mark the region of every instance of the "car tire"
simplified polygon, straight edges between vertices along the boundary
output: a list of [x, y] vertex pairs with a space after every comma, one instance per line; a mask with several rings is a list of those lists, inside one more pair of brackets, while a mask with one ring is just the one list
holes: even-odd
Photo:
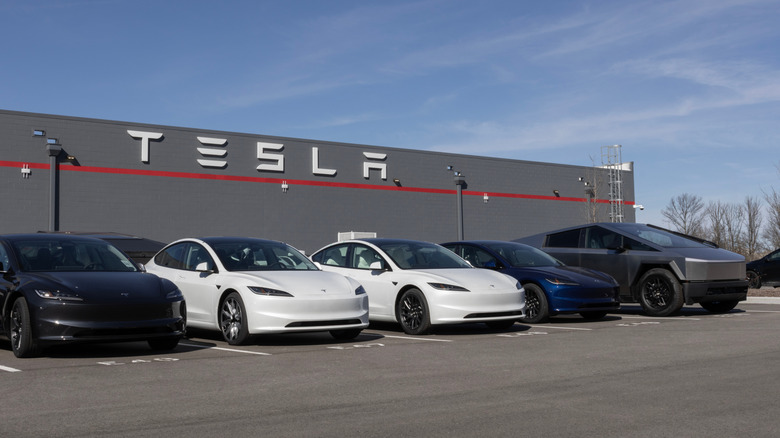
[[640, 279], [639, 282], [639, 301], [646, 314], [653, 316], [668, 316], [680, 310], [684, 303], [682, 287], [676, 277], [669, 270], [658, 268], [648, 270]]
[[165, 351], [172, 350], [176, 348], [180, 339], [179, 335], [174, 337], [159, 338], [149, 339], [147, 341], [151, 349], [157, 351]]
[[747, 278], [748, 282], [748, 287], [751, 289], [760, 289], [761, 287], [761, 281], [759, 275], [754, 271], [748, 270], [746, 273]]
[[699, 303], [704, 309], [712, 313], [719, 314], [728, 312], [735, 308], [739, 301], [737, 300], [730, 300], [728, 301], [717, 301], [703, 302]]
[[597, 320], [604, 318], [608, 313], [607, 311], [584, 311], [578, 313], [585, 319], [590, 321]]
[[28, 304], [24, 297], [20, 297], [13, 302], [11, 310], [9, 324], [11, 345], [14, 355], [18, 358], [25, 358], [34, 357], [38, 355], [40, 351], [37, 340], [34, 337], [32, 330], [32, 324]]
[[229, 345], [240, 345], [246, 342], [249, 337], [246, 315], [246, 311], [241, 296], [236, 292], [231, 292], [221, 303], [219, 309], [219, 326], [225, 340]]
[[542, 323], [547, 321], [549, 317], [549, 305], [545, 294], [541, 287], [532, 283], [522, 285], [525, 290], [526, 308], [526, 316], [520, 319], [521, 322], [526, 323]]
[[427, 301], [423, 293], [418, 289], [412, 288], [403, 293], [397, 305], [397, 318], [404, 332], [411, 335], [420, 335], [427, 334], [431, 326], [429, 309]]
[[351, 340], [356, 338], [362, 331], [362, 329], [344, 329], [342, 330], [331, 330], [330, 333], [333, 338], [337, 340]]

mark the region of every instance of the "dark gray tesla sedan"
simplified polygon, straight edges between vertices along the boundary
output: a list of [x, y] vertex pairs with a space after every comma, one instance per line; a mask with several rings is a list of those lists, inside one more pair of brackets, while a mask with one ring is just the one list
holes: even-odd
[[648, 315], [665, 316], [675, 313], [685, 304], [699, 303], [705, 309], [714, 313], [728, 312], [747, 296], [746, 264], [743, 256], [717, 247], [713, 243], [651, 225], [628, 223], [595, 223], [548, 232], [515, 240], [539, 248], [568, 265], [586, 267], [608, 273], [620, 283], [620, 302], [639, 302]]
[[41, 348], [51, 344], [70, 342], [94, 342], [147, 341], [151, 348], [158, 350], [174, 349], [184, 334], [186, 311], [183, 295], [173, 283], [145, 272], [116, 247], [100, 239], [61, 234], [19, 234], [0, 236], [0, 321], [3, 333], [10, 339], [13, 352], [17, 357], [31, 357], [40, 353]]

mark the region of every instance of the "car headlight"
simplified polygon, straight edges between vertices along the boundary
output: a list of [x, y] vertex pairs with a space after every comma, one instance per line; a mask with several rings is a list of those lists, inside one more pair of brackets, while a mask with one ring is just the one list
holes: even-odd
[[362, 285], [361, 286], [357, 286], [359, 287], [355, 289], [355, 295], [359, 295], [366, 294], [366, 292]]
[[83, 301], [83, 298], [80, 297], [73, 294], [65, 293], [59, 290], [55, 290], [35, 289], [35, 293], [42, 298], [55, 300], [66, 301]]
[[254, 293], [258, 295], [269, 296], [292, 297], [294, 296], [287, 292], [279, 290], [269, 288], [265, 287], [249, 286], [249, 290]]
[[452, 291], [463, 291], [468, 292], [469, 290], [465, 288], [460, 286], [442, 283], [428, 283], [429, 285], [435, 289], [439, 290]]
[[560, 286], [580, 286], [580, 284], [579, 283], [572, 280], [557, 278], [546, 278], [546, 281], [550, 282], [552, 284]]

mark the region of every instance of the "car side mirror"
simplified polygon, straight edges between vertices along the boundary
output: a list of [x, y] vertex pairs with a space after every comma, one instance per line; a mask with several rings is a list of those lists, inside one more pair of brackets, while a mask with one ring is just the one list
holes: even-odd
[[313, 260], [313, 264], [319, 269], [322, 270], [322, 266], [320, 262], [314, 261]]
[[139, 271], [143, 272], [147, 272], [145, 265], [142, 263], [138, 262], [137, 261], [136, 266], [139, 270]]
[[370, 269], [373, 270], [386, 270], [382, 261], [373, 261], [369, 266]]
[[207, 262], [202, 262], [197, 265], [196, 264], [195, 270], [199, 272], [203, 272], [210, 273], [216, 272], [214, 270], [209, 268], [209, 263]]

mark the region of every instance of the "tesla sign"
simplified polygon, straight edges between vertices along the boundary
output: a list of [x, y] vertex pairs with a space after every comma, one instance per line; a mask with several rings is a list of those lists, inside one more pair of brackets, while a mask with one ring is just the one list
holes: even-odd
[[[227, 164], [227, 151], [225, 147], [227, 139], [197, 136], [200, 146], [196, 147], [202, 158], [197, 159], [198, 164], [205, 168], [225, 168]], [[258, 172], [285, 172], [284, 144], [257, 141], [256, 156], [260, 163], [256, 168]], [[387, 180], [387, 163], [383, 162], [388, 158], [386, 153], [362, 152], [365, 159], [363, 163], [363, 177], [368, 180], [372, 170], [378, 171], [382, 180]], [[150, 141], [160, 141], [163, 137], [163, 133], [134, 130], [127, 130], [128, 134], [135, 139], [140, 140], [141, 146], [141, 162], [150, 163]], [[333, 176], [337, 174], [337, 169], [320, 167], [319, 158], [319, 147], [311, 147], [311, 171], [313, 175], [324, 176]]]

